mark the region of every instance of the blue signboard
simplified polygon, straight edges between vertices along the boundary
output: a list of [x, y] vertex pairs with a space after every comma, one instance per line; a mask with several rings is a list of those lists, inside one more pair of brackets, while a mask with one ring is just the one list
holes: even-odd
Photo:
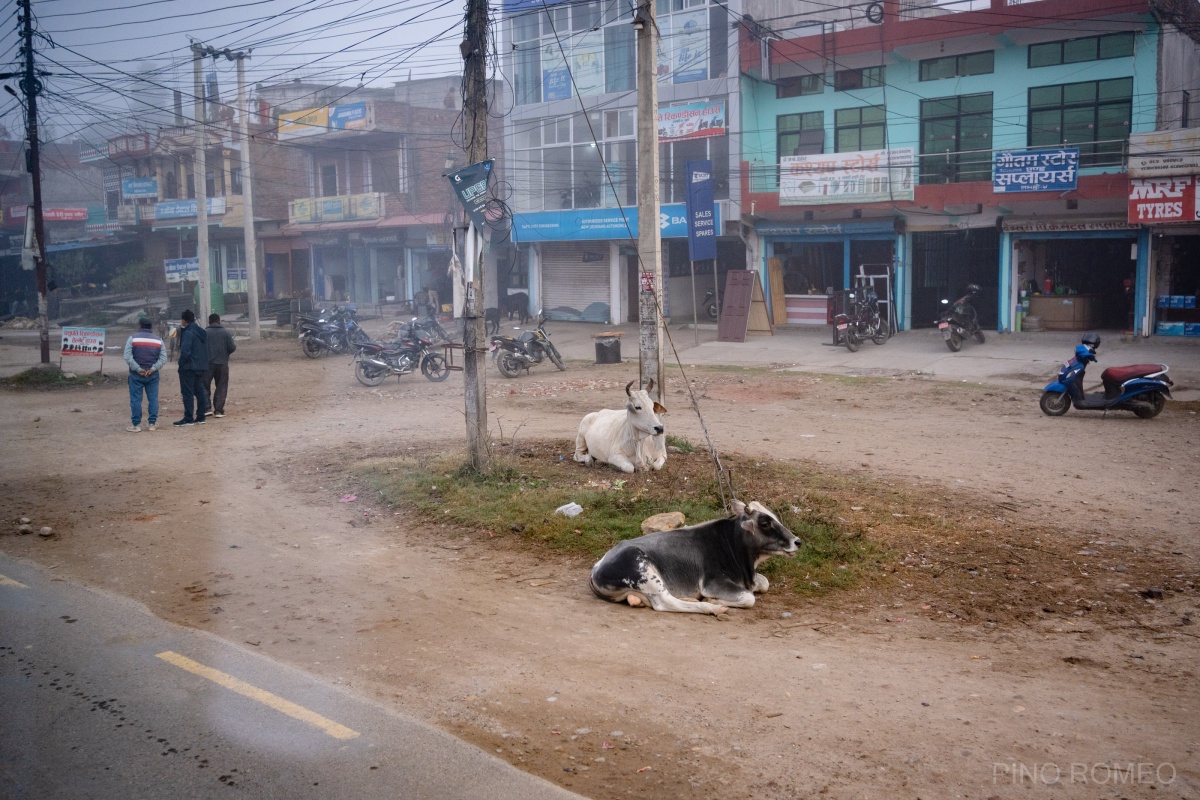
[[566, 99], [571, 97], [570, 73], [565, 66], [561, 65], [553, 69], [543, 70], [543, 102]]
[[156, 178], [142, 177], [127, 177], [121, 179], [121, 192], [123, 197], [128, 199], [147, 198], [158, 198], [158, 186]]
[[[197, 216], [197, 203], [196, 199], [160, 202], [155, 207], [155, 219], [160, 220], [180, 218], [189, 218]], [[226, 209], [225, 197], [206, 197], [206, 209], [208, 214], [224, 214]]]
[[993, 193], [1006, 193], [1073, 190], [1077, 187], [1079, 148], [1060, 148], [1062, 149], [996, 151], [993, 156]]
[[[513, 240], [517, 242], [606, 240], [636, 238], [638, 234], [638, 210], [634, 207], [553, 211], [519, 214], [513, 215]], [[664, 238], [683, 238], [688, 235], [687, 216], [685, 203], [661, 205], [659, 215], [660, 235]], [[714, 207], [714, 229], [719, 230], [720, 220], [719, 209]]]
[[713, 196], [712, 165], [711, 160], [687, 160], [685, 166], [686, 175], [687, 201], [686, 205], [688, 228], [689, 257], [692, 261], [713, 259], [717, 257], [717, 238], [715, 205]]
[[335, 130], [341, 130], [362, 129], [366, 127], [367, 121], [367, 106], [366, 101], [330, 107], [329, 118], [329, 128]]
[[166, 282], [175, 283], [199, 279], [199, 257], [168, 259], [164, 261]]

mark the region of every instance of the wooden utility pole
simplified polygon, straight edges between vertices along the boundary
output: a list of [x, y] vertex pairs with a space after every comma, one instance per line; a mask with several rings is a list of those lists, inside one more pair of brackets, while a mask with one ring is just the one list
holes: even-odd
[[[33, 27], [31, 0], [18, 0], [19, 21], [22, 27], [24, 71], [19, 83], [26, 99], [28, 153], [27, 170], [31, 173], [33, 204], [32, 209], [35, 239], [33, 253], [38, 304], [38, 323], [40, 346], [40, 364], [50, 364], [49, 343], [48, 288], [46, 250], [48, 244], [45, 237], [41, 180], [37, 101], [37, 96], [42, 90], [40, 75], [34, 68]], [[4, 77], [16, 77], [15, 73]]]
[[644, 387], [653, 378], [659, 400], [664, 396], [665, 388], [659, 299], [662, 295], [662, 279], [659, 219], [659, 157], [657, 115], [657, 34], [655, 4], [652, 0], [638, 5], [634, 19], [637, 41], [637, 124], [638, 202], [639, 308], [639, 366], [640, 384]]
[[[484, 234], [474, 226], [467, 214], [469, 246], [464, 246], [466, 286], [464, 309], [464, 384], [467, 443], [472, 467], [479, 473], [490, 472], [484, 367], [486, 355], [482, 308], [484, 301]], [[464, 135], [468, 163], [475, 164], [487, 160], [487, 140], [488, 114], [486, 88], [488, 13], [486, 0], [468, 0], [465, 36], [461, 46], [464, 63]]]
[[202, 327], [207, 324], [211, 305], [209, 250], [208, 240], [206, 168], [206, 129], [205, 96], [201, 72], [205, 48], [194, 42], [191, 46], [194, 61], [195, 125], [195, 149], [193, 169], [193, 176], [197, 206], [197, 254], [199, 261], [199, 306], [195, 311], [199, 323]]

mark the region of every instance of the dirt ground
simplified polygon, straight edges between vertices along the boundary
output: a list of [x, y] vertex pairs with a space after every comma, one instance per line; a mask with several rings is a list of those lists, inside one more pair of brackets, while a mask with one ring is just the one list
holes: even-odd
[[[377, 501], [347, 471], [375, 459], [463, 448], [462, 374], [436, 385], [413, 375], [371, 390], [357, 384], [344, 358], [304, 359], [293, 340], [238, 343], [227, 418], [180, 431], [169, 427], [182, 414], [172, 364], [165, 374], [159, 431], [130, 434], [124, 382], [65, 391], [0, 391], [0, 433], [5, 443], [0, 485], [0, 547], [62, 576], [134, 598], [165, 619], [213, 632], [426, 719], [535, 774], [593, 798], [1200, 797], [1200, 693], [1196, 685], [1200, 513], [1194, 457], [1200, 438], [1195, 404], [1173, 403], [1152, 422], [1129, 415], [1045, 417], [1037, 410], [1037, 375], [1027, 390], [938, 382], [915, 376], [855, 380], [777, 370], [689, 369], [707, 429], [724, 455], [796, 461], [838, 482], [842, 523], [879, 539], [891, 553], [861, 589], [809, 599], [772, 590], [752, 609], [715, 617], [655, 613], [598, 601], [586, 587], [587, 562], [540, 553], [505, 537], [422, 522]], [[570, 470], [570, 442], [583, 412], [617, 405], [637, 366], [573, 363], [565, 374], [544, 366], [515, 381], [487, 371], [489, 424], [499, 447], [556, 440]], [[669, 372], [667, 431], [698, 443], [704, 438], [678, 372]], [[15, 534], [21, 515], [56, 530], [51, 538]]]

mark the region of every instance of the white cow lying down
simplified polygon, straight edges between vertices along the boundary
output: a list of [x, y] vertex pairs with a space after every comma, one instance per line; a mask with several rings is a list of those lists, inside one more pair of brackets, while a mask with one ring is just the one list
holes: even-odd
[[653, 390], [654, 382], [652, 378], [646, 388], [630, 392], [633, 381], [626, 385], [627, 400], [625, 408], [620, 410], [606, 409], [587, 414], [581, 421], [577, 435], [574, 458], [578, 462], [589, 465], [595, 462], [607, 463], [627, 473], [637, 470], [661, 469], [666, 460], [666, 452], [664, 428], [658, 415], [667, 412], [662, 405], [651, 399], [649, 392]]

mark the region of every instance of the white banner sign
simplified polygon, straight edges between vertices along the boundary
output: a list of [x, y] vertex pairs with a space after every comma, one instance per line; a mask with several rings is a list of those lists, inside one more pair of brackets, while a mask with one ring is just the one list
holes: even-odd
[[1129, 139], [1129, 177], [1137, 178], [1200, 174], [1200, 127], [1175, 130], [1130, 134]]
[[914, 174], [915, 148], [891, 149], [815, 155], [787, 156], [781, 159], [780, 182], [780, 205], [803, 205], [870, 202], [885, 202], [891, 200], [911, 200], [914, 196]]
[[66, 356], [103, 356], [105, 344], [105, 328], [63, 327], [62, 332], [62, 340], [61, 355]]

